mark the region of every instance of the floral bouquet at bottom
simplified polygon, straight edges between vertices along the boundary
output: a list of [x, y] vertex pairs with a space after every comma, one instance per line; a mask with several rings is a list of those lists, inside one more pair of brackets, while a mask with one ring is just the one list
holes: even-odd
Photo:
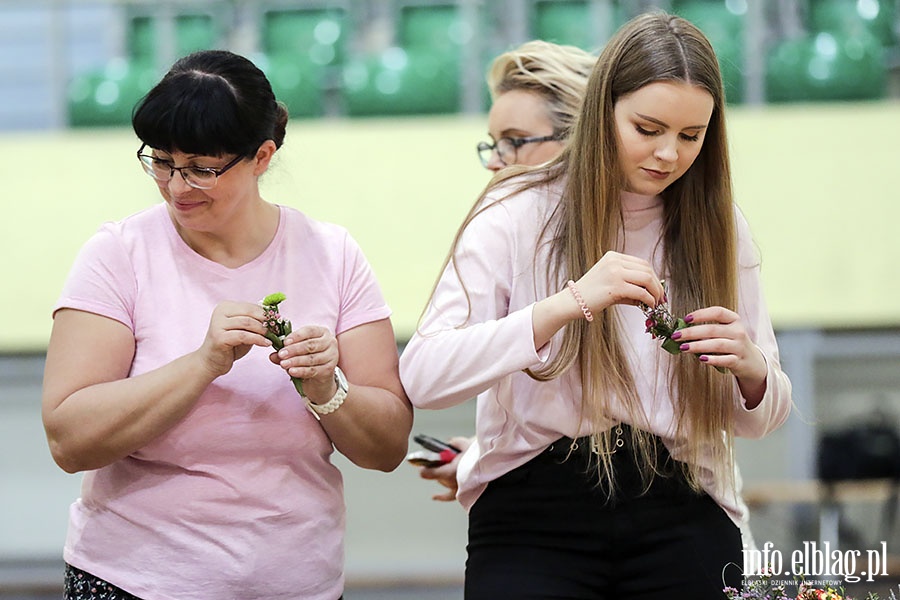
[[[727, 600], [855, 600], [850, 596], [845, 594], [843, 589], [838, 590], [829, 586], [822, 588], [817, 588], [805, 582], [800, 583], [796, 596], [790, 595], [786, 592], [786, 585], [780, 581], [773, 581], [771, 573], [764, 572], [761, 576], [746, 579], [742, 591], [732, 587], [725, 587], [723, 591]], [[861, 600], [881, 600], [878, 594], [870, 592]], [[886, 600], [899, 600], [892, 590]]]
[[742, 590], [732, 587], [725, 587], [723, 591], [727, 600], [797, 600], [793, 597], [787, 595], [786, 586], [781, 582], [773, 582], [771, 574], [764, 572], [761, 576], [746, 579]]
[[[264, 324], [267, 329], [265, 337], [271, 341], [275, 350], [278, 351], [284, 347], [284, 338], [292, 332], [292, 326], [290, 321], [282, 318], [279, 312], [278, 305], [286, 299], [285, 293], [274, 293], [266, 296], [260, 303], [265, 313]], [[304, 396], [302, 380], [291, 376], [292, 383], [300, 395]]]

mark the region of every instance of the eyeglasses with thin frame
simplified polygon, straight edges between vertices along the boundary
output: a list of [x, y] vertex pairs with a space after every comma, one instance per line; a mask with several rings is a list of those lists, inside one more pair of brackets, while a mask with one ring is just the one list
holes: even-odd
[[481, 162], [484, 167], [488, 166], [492, 153], [496, 151], [501, 162], [506, 166], [517, 163], [517, 152], [519, 148], [527, 144], [562, 140], [561, 136], [557, 134], [552, 135], [517, 138], [509, 137], [502, 137], [493, 144], [482, 141], [477, 144], [477, 151]]
[[165, 183], [170, 181], [177, 170], [188, 185], [197, 189], [211, 189], [215, 187], [220, 176], [240, 162], [245, 156], [239, 155], [221, 168], [214, 168], [193, 166], [175, 167], [171, 160], [149, 154], [142, 153], [148, 144], [143, 144], [137, 152], [137, 156], [145, 172], [157, 181]]

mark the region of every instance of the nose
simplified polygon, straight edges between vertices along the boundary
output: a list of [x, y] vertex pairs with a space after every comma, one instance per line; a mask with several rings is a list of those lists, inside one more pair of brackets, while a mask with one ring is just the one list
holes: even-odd
[[487, 166], [485, 167], [493, 172], [496, 172], [503, 168], [507, 166], [500, 158], [498, 151], [495, 148], [491, 153]]
[[667, 136], [663, 136], [659, 141], [654, 152], [654, 157], [661, 162], [672, 163], [676, 162], [678, 157], [677, 140], [673, 137]]
[[180, 171], [175, 171], [170, 178], [166, 185], [170, 193], [174, 195], [180, 195], [189, 192], [194, 189], [193, 187], [188, 184], [182, 172]]

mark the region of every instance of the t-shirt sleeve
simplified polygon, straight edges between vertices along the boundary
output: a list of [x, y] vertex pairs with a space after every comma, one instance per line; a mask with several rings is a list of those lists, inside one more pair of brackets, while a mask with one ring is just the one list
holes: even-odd
[[335, 334], [339, 334], [360, 325], [389, 317], [391, 313], [372, 269], [358, 244], [348, 233], [345, 238], [343, 254], [343, 266], [340, 287], [340, 310]]
[[116, 234], [112, 225], [105, 225], [87, 241], [78, 254], [71, 268], [59, 299], [53, 308], [53, 313], [64, 308], [75, 309], [97, 314], [119, 321], [134, 331], [133, 309], [136, 290], [134, 271], [125, 248]]

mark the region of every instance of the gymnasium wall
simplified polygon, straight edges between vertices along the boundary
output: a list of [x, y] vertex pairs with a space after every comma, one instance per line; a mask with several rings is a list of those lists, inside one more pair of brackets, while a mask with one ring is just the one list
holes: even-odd
[[[778, 329], [900, 326], [896, 262], [900, 257], [900, 195], [897, 190], [900, 122], [900, 101], [874, 103], [797, 105], [730, 109], [728, 119], [736, 198], [749, 221], [763, 256], [763, 276], [771, 313]], [[409, 338], [458, 225], [489, 177], [476, 158], [475, 142], [486, 137], [484, 117], [455, 117], [296, 121], [289, 126], [286, 143], [261, 184], [265, 199], [295, 207], [314, 217], [346, 226], [364, 249], [394, 311], [393, 319], [399, 341]], [[78, 249], [103, 221], [117, 219], [160, 201], [155, 185], [142, 173], [134, 154], [140, 144], [128, 128], [0, 135], [3, 212], [0, 251], [2, 261], [0, 313], [9, 316], [0, 328], [0, 352], [43, 351], [49, 337], [51, 309]]]

